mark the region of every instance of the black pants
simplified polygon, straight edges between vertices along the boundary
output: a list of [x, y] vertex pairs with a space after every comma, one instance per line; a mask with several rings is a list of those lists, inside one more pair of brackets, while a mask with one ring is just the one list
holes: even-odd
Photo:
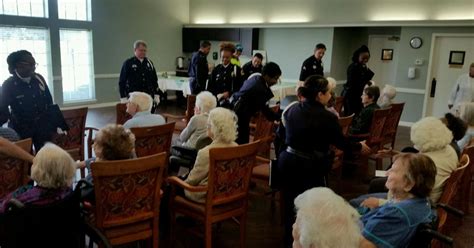
[[348, 116], [354, 113], [357, 116], [359, 114], [362, 109], [361, 94], [360, 95], [351, 91], [352, 90], [349, 90], [345, 92], [344, 97], [344, 116]]
[[250, 127], [249, 128], [250, 121], [250, 117], [246, 115], [242, 114], [241, 115], [237, 114], [238, 118], [237, 125], [238, 123], [238, 129], [237, 127], [238, 135], [237, 133], [238, 136], [236, 141], [239, 145], [249, 143]]
[[318, 161], [308, 159], [299, 157], [286, 151], [280, 152], [278, 168], [281, 172], [283, 176], [283, 183], [281, 191], [283, 197], [284, 211], [283, 209], [285, 233], [284, 235], [285, 247], [292, 247], [293, 238], [292, 237], [292, 226], [296, 219], [296, 215], [294, 201], [297, 196], [309, 189], [316, 187], [322, 187], [326, 186], [325, 175], [319, 171], [324, 165], [318, 164]]
[[205, 90], [205, 82], [204, 85], [200, 84], [199, 83], [195, 78], [190, 78], [190, 84], [191, 94], [196, 95], [200, 93], [200, 92]]
[[18, 125], [9, 126], [13, 129], [18, 133], [21, 139], [25, 139], [30, 138], [32, 139], [36, 154], [43, 146], [46, 142], [51, 141], [52, 137], [52, 132], [48, 124], [41, 121], [35, 121], [28, 123], [22, 123]]

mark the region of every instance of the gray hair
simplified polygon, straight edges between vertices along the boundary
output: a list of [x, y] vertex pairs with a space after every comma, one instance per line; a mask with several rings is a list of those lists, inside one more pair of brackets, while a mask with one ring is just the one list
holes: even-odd
[[335, 194], [331, 189], [322, 187], [317, 187], [308, 190], [298, 196], [294, 201], [297, 214], [297, 219], [296, 224], [299, 230], [299, 242], [303, 248], [316, 247], [359, 247], [361, 236], [361, 227], [358, 225], [360, 216], [356, 210], [352, 207], [341, 197]]
[[196, 98], [196, 105], [202, 113], [208, 113], [213, 109], [215, 108], [217, 104], [215, 96], [211, 93], [207, 91], [202, 91], [204, 92], [199, 93]]
[[230, 143], [234, 141], [237, 137], [237, 118], [235, 114], [229, 110], [221, 107], [219, 107], [210, 111], [208, 119], [208, 124], [210, 125], [210, 129], [213, 135], [213, 139], [221, 141], [225, 143]]
[[70, 154], [65, 151], [56, 145], [48, 142], [36, 155], [33, 160], [33, 164], [31, 168], [31, 177], [39, 186], [47, 188], [57, 188], [71, 186], [75, 175], [76, 165]]
[[382, 93], [382, 95], [387, 97], [388, 99], [393, 100], [391, 99], [395, 98], [396, 94], [396, 88], [392, 86], [387, 84], [387, 85], [384, 86]]
[[133, 45], [134, 49], [136, 49], [140, 46], [142, 46], [147, 47], [147, 43], [143, 40], [136, 40]]
[[129, 102], [133, 103], [137, 105], [139, 109], [139, 112], [146, 111], [150, 111], [152, 107], [152, 102], [153, 100], [149, 94], [143, 92], [139, 92], [138, 91], [134, 92], [131, 92], [129, 95]]
[[474, 126], [474, 103], [472, 102], [462, 102], [460, 106], [460, 118], [464, 121], [470, 126]]

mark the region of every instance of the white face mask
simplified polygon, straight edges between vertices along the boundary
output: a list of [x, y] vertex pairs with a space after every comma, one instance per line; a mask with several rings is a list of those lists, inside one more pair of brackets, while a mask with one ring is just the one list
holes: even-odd
[[15, 68], [15, 74], [23, 81], [27, 83], [30, 83], [31, 77], [21, 77]]

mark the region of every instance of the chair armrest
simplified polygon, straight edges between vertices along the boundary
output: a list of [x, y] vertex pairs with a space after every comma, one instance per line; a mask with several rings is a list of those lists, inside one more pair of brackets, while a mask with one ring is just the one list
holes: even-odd
[[454, 215], [458, 217], [462, 217], [466, 214], [464, 212], [458, 209], [446, 204], [442, 203], [440, 203], [436, 204], [436, 207], [439, 207], [445, 210], [449, 213]]
[[260, 156], [256, 156], [256, 162], [259, 163], [270, 163], [271, 161], [270, 159], [264, 158]]
[[420, 230], [421, 233], [440, 241], [446, 244], [451, 245], [452, 245], [454, 241], [451, 237], [444, 235], [437, 231], [432, 229], [424, 229]]
[[166, 179], [168, 183], [178, 186], [182, 188], [191, 192], [205, 192], [209, 189], [208, 188], [207, 186], [193, 186], [187, 183], [179, 178], [175, 176], [171, 176]]
[[172, 119], [179, 120], [186, 118], [186, 116], [184, 115], [176, 115], [165, 113], [160, 114], [163, 116], [164, 116], [165, 120], [168, 121], [168, 119]]

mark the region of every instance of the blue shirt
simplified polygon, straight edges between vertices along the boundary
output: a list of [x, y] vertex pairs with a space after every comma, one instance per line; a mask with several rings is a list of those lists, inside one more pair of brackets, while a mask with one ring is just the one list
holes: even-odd
[[165, 118], [160, 115], [156, 114], [152, 114], [148, 111], [140, 111], [142, 112], [137, 112], [133, 117], [133, 118], [125, 122], [123, 126], [126, 128], [148, 127], [153, 126], [162, 125], [166, 123]]
[[365, 238], [373, 243], [378, 247], [407, 247], [411, 239], [415, 233], [418, 225], [422, 223], [430, 223], [432, 217], [430, 204], [428, 198], [414, 198], [395, 203], [391, 201], [381, 207], [374, 209], [361, 217], [361, 220], [364, 226], [362, 233]]

